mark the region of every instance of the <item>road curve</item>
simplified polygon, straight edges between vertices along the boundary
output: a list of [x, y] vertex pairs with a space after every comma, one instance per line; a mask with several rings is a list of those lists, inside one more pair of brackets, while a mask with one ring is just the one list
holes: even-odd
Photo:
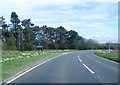
[[80, 51], [82, 52], [78, 52], [65, 54], [52, 60], [47, 62], [42, 65], [41, 65], [27, 73], [18, 78], [11, 82], [12, 83], [118, 83], [118, 64], [116, 63], [111, 62], [100, 58], [93, 55], [94, 51]]

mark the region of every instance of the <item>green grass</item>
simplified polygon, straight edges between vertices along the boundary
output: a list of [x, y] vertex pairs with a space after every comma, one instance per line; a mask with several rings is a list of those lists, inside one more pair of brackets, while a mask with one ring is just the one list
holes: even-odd
[[101, 57], [112, 60], [113, 61], [120, 62], [120, 54], [118, 58], [118, 53], [114, 51], [110, 52], [101, 51], [100, 53], [100, 51], [96, 51], [95, 54], [99, 56], [100, 57]]
[[47, 60], [58, 55], [62, 53], [69, 52], [74, 52], [77, 50], [43, 50], [45, 51], [40, 52], [42, 51], [27, 51], [23, 52], [15, 51], [3, 51], [2, 57], [0, 65], [2, 64], [2, 79], [4, 80], [10, 77], [23, 70], [31, 66], [40, 62], [46, 61]]

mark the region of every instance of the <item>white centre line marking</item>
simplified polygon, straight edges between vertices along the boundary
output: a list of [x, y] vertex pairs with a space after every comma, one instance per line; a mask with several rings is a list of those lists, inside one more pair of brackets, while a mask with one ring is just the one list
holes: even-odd
[[89, 67], [84, 64], [83, 64], [93, 75], [94, 73]]
[[79, 61], [82, 62], [82, 61], [79, 57], [78, 55], [78, 57]]
[[82, 62], [82, 61], [78, 55], [79, 62], [80, 61], [83, 65], [83, 66], [89, 70], [93, 75], [95, 73], [87, 66], [83, 63]]

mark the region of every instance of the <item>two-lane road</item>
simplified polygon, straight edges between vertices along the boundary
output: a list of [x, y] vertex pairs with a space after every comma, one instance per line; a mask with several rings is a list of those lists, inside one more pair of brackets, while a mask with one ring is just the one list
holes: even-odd
[[93, 52], [95, 51], [80, 51], [82, 52], [78, 52], [65, 54], [50, 61], [41, 65], [34, 69], [19, 77], [10, 83], [118, 83], [118, 64], [116, 63], [111, 62], [100, 58], [93, 55]]

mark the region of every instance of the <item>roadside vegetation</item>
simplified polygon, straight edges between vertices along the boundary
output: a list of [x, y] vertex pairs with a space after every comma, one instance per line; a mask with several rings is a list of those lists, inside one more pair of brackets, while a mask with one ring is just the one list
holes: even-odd
[[63, 53], [70, 52], [74, 52], [78, 50], [45, 50], [43, 51], [26, 51], [22, 52], [18, 51], [3, 51], [2, 59], [0, 59], [0, 63], [2, 63], [2, 78], [3, 80], [10, 77], [11, 76], [12, 76], [21, 71], [38, 63], [39, 63], [43, 62], [47, 60]]
[[[110, 45], [112, 50], [113, 49], [114, 50], [118, 48], [118, 44], [116, 43], [107, 43], [101, 44], [97, 41], [92, 39], [87, 39], [82, 36], [78, 35], [80, 34], [74, 30], [68, 30], [62, 26], [56, 27], [49, 27], [46, 25], [41, 26], [43, 27], [38, 26], [33, 23], [32, 24], [32, 20], [27, 18], [23, 20], [19, 19], [19, 17], [16, 12], [11, 12], [10, 21], [11, 22], [10, 24], [6, 22], [5, 18], [2, 16], [0, 18], [0, 40], [1, 38], [0, 45], [0, 51], [2, 55], [2, 58], [0, 55], [0, 65], [2, 65], [2, 72], [0, 72], [3, 78], [3, 80], [33, 65], [39, 63], [37, 62], [42, 62], [47, 60], [60, 54], [66, 52], [71, 52], [81, 50], [100, 49], [108, 49]], [[95, 54], [102, 56], [108, 55], [110, 58], [116, 61], [117, 61], [117, 56], [116, 54], [108, 53], [98, 52]], [[71, 49], [72, 50], [67, 50], [67, 49]], [[43, 50], [46, 49], [48, 50]]]
[[120, 55], [119, 55], [117, 50], [109, 50], [111, 51], [107, 50], [98, 50], [94, 53], [97, 55], [100, 57], [101, 57], [109, 59], [113, 61], [120, 62]]
[[111, 48], [114, 49], [116, 49], [117, 45], [117, 43], [109, 43], [101, 44], [97, 41], [93, 39], [87, 39], [82, 36], [78, 35], [80, 34], [74, 30], [66, 30], [68, 29], [62, 26], [56, 27], [50, 27], [46, 25], [44, 25], [41, 27], [37, 25], [33, 24], [31, 19], [27, 19], [21, 20], [17, 14], [16, 12], [11, 12], [10, 21], [12, 23], [8, 24], [3, 16], [0, 17], [0, 28], [1, 26], [0, 33], [1, 33], [0, 37], [2, 41], [2, 50], [13, 50], [26, 51], [35, 50], [41, 47], [41, 48], [46, 49], [62, 49], [60, 50], [67, 49], [77, 49], [81, 50], [92, 49], [107, 49], [109, 44], [111, 44]]

